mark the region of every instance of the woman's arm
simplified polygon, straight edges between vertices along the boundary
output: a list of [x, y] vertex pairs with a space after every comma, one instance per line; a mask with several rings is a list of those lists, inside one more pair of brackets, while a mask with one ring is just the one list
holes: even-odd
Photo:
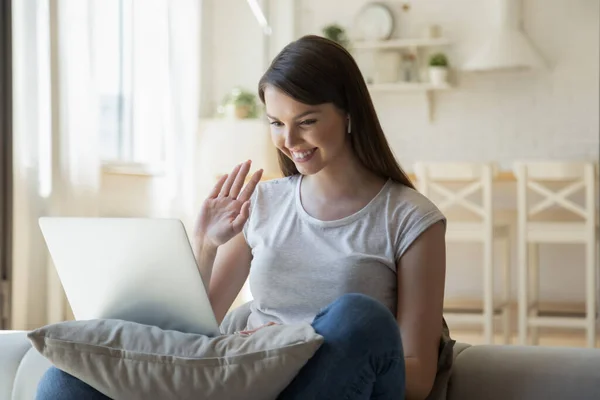
[[262, 170], [256, 171], [243, 189], [244, 183], [250, 168], [250, 160], [236, 166], [231, 173], [220, 178], [203, 203], [197, 219], [194, 234], [193, 248], [199, 270], [215, 315], [220, 325], [248, 276], [252, 254], [243, 234], [243, 228], [249, 217], [250, 198], [262, 176]]
[[398, 288], [398, 300], [397, 319], [400, 327], [404, 351], [406, 370], [406, 396], [408, 400], [421, 400], [426, 398], [432, 389], [437, 370], [439, 344], [442, 333], [443, 304], [445, 284], [446, 255], [445, 246], [445, 227], [441, 221], [432, 226], [420, 235], [400, 259], [397, 266]]
[[218, 323], [220, 324], [242, 288], [249, 274], [251, 260], [252, 258], [251, 251], [245, 240], [244, 235], [240, 233], [223, 245], [217, 248], [212, 246], [207, 246], [200, 243], [196, 243], [196, 257], [202, 278], [207, 288], [208, 296]]

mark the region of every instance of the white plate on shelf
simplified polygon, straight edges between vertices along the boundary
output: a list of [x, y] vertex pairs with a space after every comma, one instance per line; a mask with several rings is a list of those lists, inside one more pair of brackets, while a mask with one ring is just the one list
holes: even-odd
[[355, 19], [354, 29], [358, 37], [362, 40], [368, 41], [373, 40], [385, 40], [390, 38], [394, 28], [394, 19], [391, 10], [385, 5], [381, 3], [370, 3], [361, 9]]

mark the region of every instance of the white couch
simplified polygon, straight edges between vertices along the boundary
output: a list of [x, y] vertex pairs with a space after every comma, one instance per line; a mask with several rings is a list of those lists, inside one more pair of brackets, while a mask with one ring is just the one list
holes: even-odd
[[[454, 364], [447, 394], [439, 393], [435, 399], [443, 398], [461, 400], [548, 400], [559, 399], [596, 400], [600, 399], [600, 349], [553, 348], [510, 346], [470, 346], [466, 344], [456, 343], [454, 354]], [[0, 400], [34, 400], [37, 382], [51, 364], [31, 347], [25, 332], [7, 331], [0, 331]]]
[[38, 352], [32, 347], [26, 336], [26, 332], [16, 331], [0, 331], [0, 400], [34, 399], [38, 381], [51, 364]]

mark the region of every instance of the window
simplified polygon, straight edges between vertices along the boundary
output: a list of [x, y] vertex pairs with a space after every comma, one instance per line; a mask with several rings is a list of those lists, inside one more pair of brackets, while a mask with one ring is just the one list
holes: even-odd
[[124, 64], [126, 59], [123, 55], [124, 45], [124, 30], [125, 8], [126, 0], [102, 0], [102, 5], [96, 0], [94, 4], [94, 28], [93, 32], [94, 44], [94, 71], [98, 87], [99, 124], [101, 152], [102, 158], [110, 160], [127, 159], [130, 155], [126, 145], [131, 139], [131, 126], [127, 122], [125, 92], [130, 80], [126, 80]]
[[162, 163], [165, 158], [165, 140], [169, 113], [168, 78], [168, 23], [167, 0], [94, 0], [93, 27], [94, 52], [93, 56], [94, 68], [98, 91], [98, 110], [101, 152], [104, 161], [120, 161], [150, 164]]

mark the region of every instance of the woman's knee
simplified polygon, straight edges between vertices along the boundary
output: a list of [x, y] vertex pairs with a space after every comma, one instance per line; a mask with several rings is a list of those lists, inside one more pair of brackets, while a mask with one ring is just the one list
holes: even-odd
[[395, 317], [392, 312], [379, 301], [363, 294], [352, 293], [342, 295], [319, 314], [316, 320], [321, 329], [326, 329], [328, 334], [327, 339], [351, 342], [353, 346], [367, 345], [371, 348], [380, 344], [383, 349], [395, 349], [402, 352], [402, 346], [399, 328]]
[[47, 399], [60, 400], [71, 400], [85, 398], [86, 400], [107, 399], [108, 398], [90, 386], [69, 374], [53, 366], [52, 365], [44, 374], [40, 380], [37, 389], [36, 400], [43, 400]]
[[369, 296], [359, 293], [348, 293], [341, 296], [331, 303], [330, 307], [344, 313], [349, 312], [355, 313], [374, 314], [393, 317], [393, 314], [379, 301]]
[[341, 296], [330, 305], [327, 312], [338, 319], [365, 324], [373, 324], [378, 326], [383, 329], [389, 328], [397, 329], [397, 325], [395, 317], [392, 312], [379, 301], [369, 296], [358, 293], [349, 293]]
[[45, 372], [38, 383], [36, 399], [38, 400], [51, 399], [56, 399], [60, 398], [60, 394], [61, 388], [65, 387], [65, 384], [68, 379], [68, 375], [64, 372], [57, 368], [52, 366]]

